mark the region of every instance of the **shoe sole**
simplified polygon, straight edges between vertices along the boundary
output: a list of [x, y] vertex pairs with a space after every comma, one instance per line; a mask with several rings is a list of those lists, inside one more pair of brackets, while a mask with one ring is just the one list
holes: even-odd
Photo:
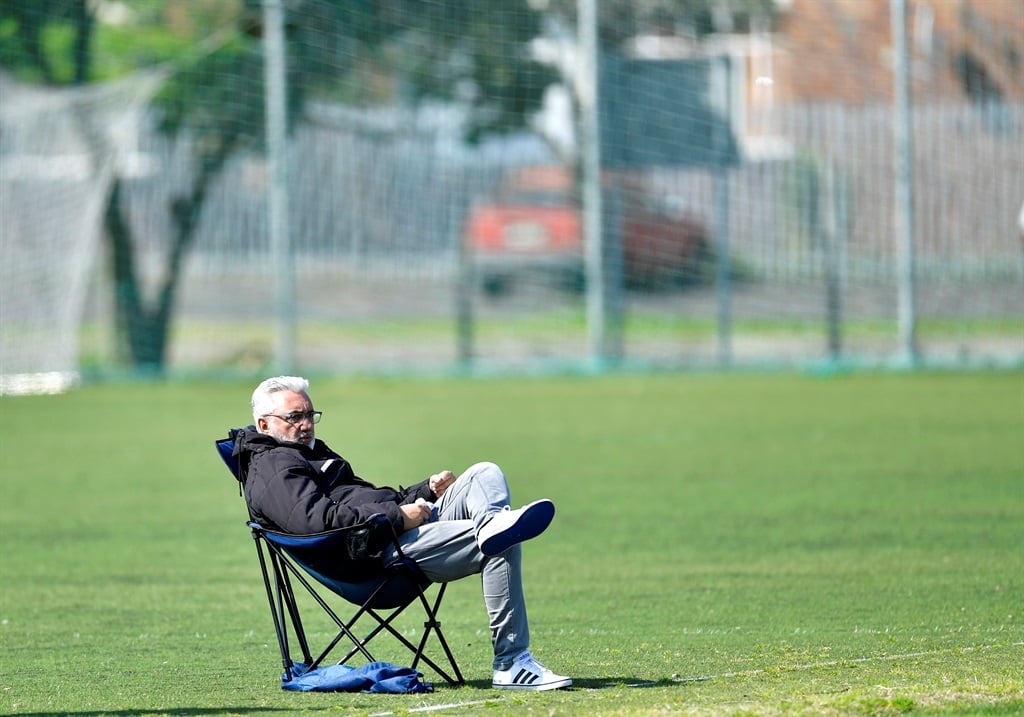
[[550, 524], [555, 514], [555, 508], [554, 503], [546, 499], [542, 499], [526, 506], [516, 523], [505, 530], [487, 539], [480, 544], [480, 551], [488, 556], [499, 555], [518, 543], [534, 538], [544, 532]]
[[540, 685], [497, 684], [492, 682], [492, 688], [498, 689], [529, 691], [544, 691], [557, 689], [572, 686], [572, 678], [567, 678], [556, 682]]

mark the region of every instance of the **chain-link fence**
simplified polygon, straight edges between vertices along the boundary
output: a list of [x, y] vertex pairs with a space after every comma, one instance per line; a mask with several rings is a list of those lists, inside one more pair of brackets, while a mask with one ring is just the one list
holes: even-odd
[[[275, 165], [267, 161], [262, 68], [266, 68], [264, 8], [250, 2], [220, 16], [209, 36], [166, 65], [163, 88], [141, 90], [135, 105], [118, 98], [62, 140], [43, 149], [18, 145], [16, 126], [40, 126], [41, 114], [3, 112], [0, 161], [4, 257], [26, 257], [38, 218], [60, 212], [65, 243], [32, 260], [57, 265], [84, 244], [98, 253], [87, 299], [62, 310], [78, 330], [59, 369], [209, 371], [398, 372], [572, 368], [828, 364], [885, 365], [906, 359], [900, 331], [902, 290], [895, 157], [911, 151], [915, 360], [953, 365], [1020, 365], [1024, 355], [1024, 82], [1014, 63], [971, 51], [970, 27], [980, 48], [997, 32], [1010, 57], [1024, 53], [1024, 14], [1013, 2], [972, 3], [974, 22], [953, 28], [932, 17], [932, 33], [959, 42], [922, 46], [920, 26], [908, 58], [930, 81], [913, 80], [912, 147], [899, 146], [893, 103], [835, 93], [864, 68], [862, 47], [823, 50], [802, 35], [832, 31], [820, 15], [766, 2], [761, 15], [739, 18], [732, 28], [659, 27], [656, 44], [647, 26], [613, 42], [603, 30], [600, 50], [633, 72], [613, 85], [598, 75], [596, 112], [604, 171], [588, 177], [580, 132], [582, 56], [570, 7], [510, 3], [503, 17], [517, 27], [492, 37], [454, 22], [456, 12], [494, 13], [494, 5], [429, 4], [436, 15], [354, 15], [344, 2], [285, 3], [287, 50], [280, 58], [288, 78], [290, 132], [281, 147], [286, 189], [288, 263], [267, 221]], [[47, 367], [13, 318], [33, 295], [23, 263], [4, 259], [2, 374]], [[109, 200], [103, 216], [49, 202], [66, 181], [93, 183]], [[87, 157], [93, 170], [78, 178], [26, 171], [28, 154], [47, 165], [52, 169], [68, 156]], [[795, 67], [821, 64], [834, 68], [835, 87], [817, 91], [792, 80]], [[890, 37], [889, 3], [873, 3], [863, 42]], [[587, 235], [587, 182], [599, 182], [601, 233]], [[986, 70], [987, 86], [961, 71], [965, 56]], [[50, 103], [41, 112], [80, 112], [83, 104]], [[976, 21], [1001, 12], [1011, 20], [1006, 28]], [[292, 340], [294, 354], [282, 365], [281, 332]], [[152, 3], [151, 25], [164, 19], [162, 3]], [[602, 241], [597, 264], [587, 244]]]

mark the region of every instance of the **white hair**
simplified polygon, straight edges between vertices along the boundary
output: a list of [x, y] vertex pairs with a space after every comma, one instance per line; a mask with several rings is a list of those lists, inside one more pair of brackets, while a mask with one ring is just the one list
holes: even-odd
[[274, 409], [270, 396], [274, 393], [281, 391], [287, 391], [309, 395], [309, 382], [305, 378], [293, 376], [279, 376], [266, 379], [259, 384], [252, 394], [251, 403], [254, 422], [258, 422], [259, 418], [267, 415]]

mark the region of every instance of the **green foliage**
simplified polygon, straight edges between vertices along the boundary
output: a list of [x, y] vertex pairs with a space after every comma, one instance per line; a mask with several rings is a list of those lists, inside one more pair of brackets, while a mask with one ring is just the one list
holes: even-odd
[[[161, 63], [174, 61], [196, 53], [196, 44], [221, 30], [238, 16], [240, 0], [229, 0], [213, 3], [202, 0], [133, 0], [129, 3], [96, 3], [85, 0], [5, 0], [0, 6], [0, 65], [15, 72], [22, 81], [55, 84], [109, 80]], [[106, 9], [106, 20], [97, 19], [102, 7]]]
[[179, 62], [194, 52], [196, 38], [168, 32], [163, 25], [142, 25], [122, 26], [100, 25], [95, 32], [92, 71], [92, 79], [97, 82], [109, 80], [128, 75], [136, 71], [165, 63]]
[[[540, 33], [541, 15], [525, 0], [460, 0], [442, 3], [410, 1], [376, 3], [363, 0], [304, 0], [287, 4], [287, 26], [290, 108], [293, 119], [309, 96], [325, 96], [359, 104], [414, 102], [427, 97], [467, 102], [475, 107], [467, 131], [470, 140], [488, 132], [523, 128], [527, 114], [538, 107], [545, 87], [557, 79], [554, 72], [530, 59], [527, 44]], [[63, 3], [15, 0], [0, 9], [0, 61], [30, 80], [67, 83], [75, 79], [79, 59], [89, 80], [107, 79], [168, 61], [180, 66], [156, 104], [165, 115], [163, 128], [173, 133], [187, 127], [215, 143], [207, 154], [217, 154], [215, 133], [260, 141], [262, 129], [262, 4], [255, 0], [222, 4], [190, 3], [174, 12], [171, 4], [154, 0], [128, 5], [129, 20], [122, 23], [97, 23], [89, 13], [76, 24]], [[233, 32], [235, 39], [209, 53], [200, 42], [225, 31]], [[74, 46], [80, 30], [89, 41], [91, 50], [77, 59]], [[168, 21], [172, 16], [189, 18], [187, 28]]]
[[517, 502], [548, 494], [559, 505], [555, 523], [543, 537], [523, 547], [534, 649], [543, 661], [576, 677], [574, 690], [544, 694], [505, 694], [489, 689], [490, 651], [478, 580], [454, 583], [441, 618], [471, 685], [416, 698], [361, 695], [296, 695], [280, 691], [273, 635], [237, 488], [214, 454], [212, 440], [248, 419], [249, 383], [215, 383], [91, 386], [63, 396], [0, 399], [0, 520], [5, 534], [0, 566], [0, 711], [11, 714], [108, 713], [177, 715], [339, 712], [363, 715], [471, 703], [439, 710], [443, 714], [833, 714], [1018, 714], [1024, 709], [1019, 608], [1024, 562], [1021, 552], [1024, 374], [933, 374], [836, 376], [700, 375], [476, 381], [313, 380], [314, 400], [325, 413], [318, 431], [372, 481], [407, 484], [443, 467], [458, 469], [481, 458], [497, 460], [509, 475]]
[[82, 80], [88, 75], [82, 63], [88, 53], [82, 56], [76, 55], [76, 38], [87, 39], [90, 32], [89, 16], [85, 10], [85, 0], [7, 0], [0, 4], [0, 65], [13, 72], [23, 81], [53, 84], [66, 84]]
[[234, 139], [243, 136], [253, 140], [262, 136], [264, 106], [263, 95], [263, 59], [259, 43], [250, 39], [238, 39], [181, 68], [171, 81], [166, 84], [154, 100], [154, 105], [160, 112], [160, 129], [172, 135], [187, 128], [195, 135], [199, 154], [222, 157], [234, 147]]

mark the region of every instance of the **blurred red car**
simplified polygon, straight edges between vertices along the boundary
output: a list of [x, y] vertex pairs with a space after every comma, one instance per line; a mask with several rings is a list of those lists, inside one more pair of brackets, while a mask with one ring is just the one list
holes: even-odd
[[[474, 206], [465, 226], [464, 240], [486, 292], [495, 294], [504, 291], [513, 277], [524, 272], [549, 272], [575, 288], [583, 285], [583, 259], [582, 220], [571, 174], [562, 166], [524, 167], [512, 173], [500, 185], [492, 200]], [[659, 288], [695, 282], [705, 275], [711, 254], [704, 224], [688, 216], [673, 216], [659, 209], [638, 183], [624, 178], [620, 183], [622, 203], [620, 227], [624, 280], [628, 286], [638, 288]]]

